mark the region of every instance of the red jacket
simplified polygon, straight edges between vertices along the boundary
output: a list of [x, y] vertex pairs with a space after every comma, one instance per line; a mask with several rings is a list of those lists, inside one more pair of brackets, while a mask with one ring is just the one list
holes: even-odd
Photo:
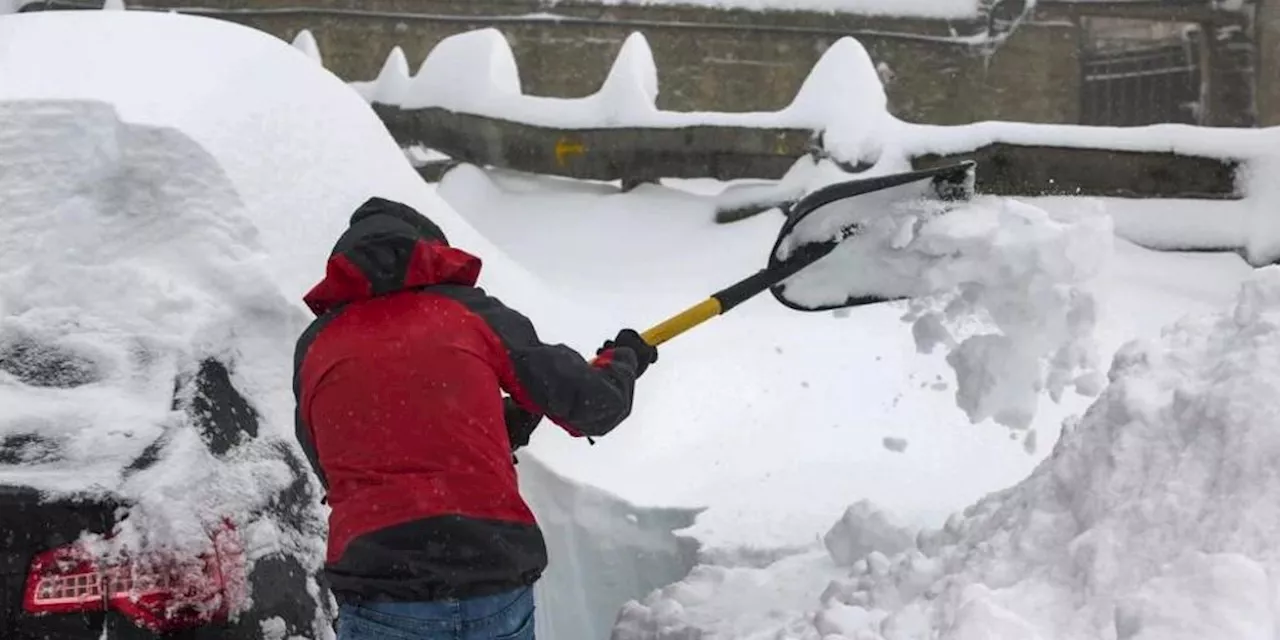
[[525, 410], [543, 414], [575, 435], [604, 435], [630, 413], [636, 366], [635, 354], [624, 347], [605, 352], [591, 364], [568, 346], [542, 344], [529, 320], [475, 286], [482, 261], [451, 246], [436, 226], [406, 205], [375, 198], [358, 209], [328, 261], [325, 277], [304, 299], [318, 317], [299, 339], [294, 363], [298, 438], [326, 488], [331, 511], [326, 568], [331, 588], [341, 597], [422, 600], [483, 595], [533, 583], [546, 567], [546, 549], [533, 516], [519, 493], [503, 411], [503, 390]]

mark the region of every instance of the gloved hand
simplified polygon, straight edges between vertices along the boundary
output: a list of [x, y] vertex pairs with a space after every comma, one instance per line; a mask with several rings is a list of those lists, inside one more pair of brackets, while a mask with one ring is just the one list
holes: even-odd
[[510, 397], [504, 397], [504, 416], [512, 452], [528, 444], [532, 433], [542, 419], [542, 415], [529, 412], [522, 408]]
[[642, 336], [632, 329], [622, 329], [614, 340], [606, 340], [601, 348], [596, 351], [598, 356], [608, 349], [619, 348], [627, 348], [635, 353], [637, 360], [636, 379], [640, 378], [650, 365], [658, 360], [658, 353], [657, 348], [645, 342]]

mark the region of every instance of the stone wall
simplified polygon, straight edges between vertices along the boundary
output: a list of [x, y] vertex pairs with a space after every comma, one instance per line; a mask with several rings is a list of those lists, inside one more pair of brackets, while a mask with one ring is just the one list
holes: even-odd
[[544, 0], [253, 0], [251, 10], [243, 0], [149, 0], [146, 7], [202, 9], [215, 16], [244, 23], [290, 40], [305, 27], [315, 34], [328, 67], [344, 79], [372, 79], [393, 47], [401, 45], [415, 69], [434, 45], [447, 36], [476, 28], [497, 27], [513, 45], [527, 94], [566, 97], [584, 96], [598, 89], [626, 35], [640, 30], [649, 40], [659, 69], [659, 107], [672, 110], [754, 111], [779, 109], [787, 104], [822, 53], [840, 36], [854, 35], [885, 68], [891, 112], [906, 120], [939, 124], [997, 120], [1074, 124], [1080, 122], [1080, 53], [1082, 15], [1200, 23], [1212, 34], [1202, 60], [1211, 75], [1204, 125], [1227, 126], [1280, 123], [1280, 0], [1257, 0], [1256, 34], [1239, 13], [1215, 10], [1207, 3], [1087, 3], [1040, 0], [1035, 15], [989, 56], [948, 36], [977, 34], [983, 28], [978, 19], [954, 21], [891, 18], [805, 12], [755, 12], [697, 8], [591, 4], [580, 0], [561, 0], [549, 6]]
[[1258, 27], [1258, 89], [1257, 93], [1259, 117], [1259, 125], [1264, 126], [1280, 126], [1280, 0], [1261, 0], [1256, 18]]
[[[338, 10], [330, 14], [290, 10], [300, 4], [284, 0], [257, 0], [255, 8], [280, 7], [279, 13], [221, 11], [215, 15], [256, 27], [290, 40], [304, 27], [315, 35], [328, 67], [344, 79], [372, 79], [392, 47], [401, 45], [415, 70], [432, 47], [447, 35], [489, 26], [501, 29], [513, 47], [527, 94], [573, 97], [590, 94], [600, 85], [625, 37], [636, 30], [645, 33], [653, 51], [660, 75], [659, 107], [672, 110], [754, 111], [779, 109], [788, 103], [822, 53], [843, 34], [856, 36], [892, 78], [887, 85], [891, 110], [901, 118], [918, 122], [953, 124], [992, 119], [1055, 123], [1078, 122], [1076, 29], [1068, 22], [1023, 25], [997, 52], [986, 58], [973, 48], [944, 38], [948, 33], [972, 33], [981, 27], [975, 23], [866, 17], [795, 12], [769, 13], [682, 8], [556, 4], [553, 11], [579, 20], [567, 23], [526, 17], [542, 8], [530, 0], [307, 0], [306, 6]], [[149, 2], [149, 6], [232, 8], [230, 0], [184, 0], [180, 2]]]

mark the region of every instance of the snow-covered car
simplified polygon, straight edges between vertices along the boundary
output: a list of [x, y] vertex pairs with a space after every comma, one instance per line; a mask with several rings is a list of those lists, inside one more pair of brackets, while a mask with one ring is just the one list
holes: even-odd
[[126, 123], [110, 104], [74, 100], [0, 101], [0, 163], [7, 167], [0, 182], [0, 388], [0, 637], [10, 640], [149, 638], [176, 631], [189, 638], [251, 638], [320, 637], [331, 616], [329, 599], [318, 578], [325, 517], [316, 485], [292, 436], [291, 365], [294, 338], [307, 319], [274, 284], [237, 193], [217, 160], [178, 129]]
[[[4, 513], [4, 544], [0, 554], [0, 627], [8, 639], [142, 638], [163, 632], [188, 631], [191, 638], [263, 638], [263, 629], [310, 630], [319, 604], [307, 586], [308, 571], [301, 560], [285, 553], [257, 560], [250, 571], [239, 531], [231, 526], [212, 530], [206, 549], [199, 553], [163, 552], [133, 558], [107, 559], [95, 554], [92, 544], [81, 540], [85, 534], [109, 534], [129, 513], [129, 499], [111, 493], [44, 498], [38, 485], [25, 485], [8, 480], [0, 485], [0, 513]], [[257, 414], [232, 382], [226, 363], [210, 357], [172, 380], [172, 405], [188, 419], [167, 428], [194, 429], [211, 457], [225, 455], [231, 448], [258, 437]], [[100, 376], [92, 362], [58, 346], [7, 336], [0, 352], [0, 383], [10, 392], [60, 396], [103, 393]], [[22, 472], [63, 475], [55, 481], [75, 483], [78, 468], [49, 469], [62, 459], [65, 435], [36, 429], [6, 433], [0, 440], [0, 467], [8, 477]], [[274, 451], [299, 478], [274, 496], [268, 509], [251, 517], [271, 520], [274, 526], [298, 531], [308, 528], [308, 489], [301, 460], [285, 448]], [[125, 477], [145, 471], [164, 456], [173, 439], [166, 429], [118, 472]], [[227, 624], [234, 600], [253, 592], [253, 605], [233, 623]]]

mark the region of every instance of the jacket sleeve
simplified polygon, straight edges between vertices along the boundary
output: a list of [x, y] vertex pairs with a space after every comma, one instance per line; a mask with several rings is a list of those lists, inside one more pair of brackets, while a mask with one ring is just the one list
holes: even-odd
[[629, 349], [621, 348], [606, 350], [590, 363], [573, 349], [563, 344], [547, 344], [542, 342], [530, 320], [477, 288], [460, 287], [447, 292], [481, 318], [499, 339], [503, 353], [499, 355], [498, 372], [503, 387], [519, 406], [531, 412], [542, 414], [574, 436], [603, 436], [620, 424], [631, 413], [636, 371], [636, 355]]

